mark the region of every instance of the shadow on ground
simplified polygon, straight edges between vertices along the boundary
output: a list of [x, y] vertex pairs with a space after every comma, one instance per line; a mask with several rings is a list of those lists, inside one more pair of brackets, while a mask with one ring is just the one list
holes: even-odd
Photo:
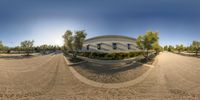
[[103, 65], [87, 62], [74, 66], [72, 66], [78, 73], [87, 78], [94, 81], [105, 83], [117, 83], [129, 81], [135, 79], [145, 73], [150, 68], [147, 66], [145, 66], [140, 63], [136, 63], [120, 66]]
[[76, 67], [81, 67], [79, 68], [84, 69], [96, 74], [114, 74], [119, 72], [123, 72], [129, 70], [134, 69], [138, 67], [142, 66], [142, 64], [136, 63], [130, 64], [132, 65], [124, 66], [117, 66], [119, 67], [108, 65], [110, 66], [106, 65], [102, 65], [88, 62], [86, 62], [86, 63], [78, 65], [79, 66], [73, 66]]

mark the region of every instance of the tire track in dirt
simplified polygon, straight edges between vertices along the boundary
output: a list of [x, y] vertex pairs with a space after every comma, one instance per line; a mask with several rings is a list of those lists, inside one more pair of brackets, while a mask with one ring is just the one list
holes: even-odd
[[[35, 78], [31, 77], [28, 78], [34, 78], [30, 80], [24, 80], [24, 77], [15, 77], [20, 79], [17, 80], [23, 81], [18, 84], [22, 83], [20, 84], [22, 85], [17, 85], [15, 84], [16, 80], [9, 80], [8, 84], [0, 85], [0, 98], [5, 99], [17, 99], [27, 97], [33, 97], [46, 94], [47, 93], [52, 89], [55, 84], [55, 81], [58, 73], [59, 63], [59, 58], [57, 55], [56, 57], [51, 59], [50, 61], [46, 62], [45, 66], [42, 66], [38, 68], [38, 69], [31, 72], [25, 73], [21, 73], [22, 75], [20, 76], [27, 76], [25, 75], [32, 76], [27, 74], [33, 74], [31, 75], [36, 77]], [[6, 80], [13, 76], [11, 76], [8, 75], [8, 77], [3, 79]], [[12, 75], [13, 72], [10, 72], [10, 75]], [[28, 81], [26, 82], [22, 82], [24, 81]], [[45, 67], [47, 68], [44, 68]]]

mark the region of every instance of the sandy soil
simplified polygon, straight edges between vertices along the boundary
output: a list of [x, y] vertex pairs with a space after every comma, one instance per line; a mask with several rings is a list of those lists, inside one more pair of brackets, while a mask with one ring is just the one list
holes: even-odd
[[25, 100], [134, 100], [172, 100], [200, 100], [200, 59], [192, 57], [188, 57], [166, 52], [159, 55], [157, 63], [149, 76], [142, 82], [136, 85], [130, 87], [117, 89], [112, 89], [98, 88], [87, 85], [82, 83], [73, 76], [68, 67], [62, 55], [51, 55], [35, 57], [27, 59], [14, 59], [10, 60], [0, 59], [0, 100], [18, 100], [16, 99]]
[[97, 64], [87, 62], [79, 65], [78, 65], [72, 67], [82, 75], [87, 78], [98, 82], [105, 83], [117, 83], [129, 81], [134, 79], [140, 76], [146, 72], [149, 68], [150, 67], [146, 66], [136, 63], [130, 65], [130, 64], [122, 66], [116, 67], [117, 66], [112, 66], [106, 65], [108, 66]]
[[8, 59], [22, 59], [35, 57], [40, 55], [40, 53], [31, 53], [30, 56], [26, 56], [25, 54], [0, 54], [0, 60], [2, 58], [10, 60]]

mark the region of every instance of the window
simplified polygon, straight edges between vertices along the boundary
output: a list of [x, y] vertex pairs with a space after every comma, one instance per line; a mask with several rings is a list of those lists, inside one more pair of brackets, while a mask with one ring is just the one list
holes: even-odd
[[117, 48], [117, 43], [113, 43], [113, 49], [116, 50]]
[[86, 48], [88, 50], [89, 50], [89, 46], [91, 45], [87, 45]]
[[127, 45], [128, 49], [131, 49], [131, 44], [128, 43]]
[[97, 49], [100, 50], [101, 48], [101, 44], [99, 44], [101, 43], [97, 44]]

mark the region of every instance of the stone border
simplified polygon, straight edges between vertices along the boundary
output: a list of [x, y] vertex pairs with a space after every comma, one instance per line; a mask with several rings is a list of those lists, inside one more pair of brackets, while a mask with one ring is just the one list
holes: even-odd
[[77, 56], [78, 58], [86, 61], [98, 64], [109, 65], [117, 64], [121, 64], [131, 62], [136, 61], [143, 58], [142, 56], [139, 56], [127, 59], [117, 60], [106, 60], [92, 59], [87, 57]]
[[67, 57], [64, 56], [66, 55], [63, 55], [66, 60], [67, 60], [67, 64], [70, 66], [81, 64], [87, 62], [89, 61], [83, 61], [75, 63], [73, 63], [69, 61], [68, 61]]
[[[94, 59], [86, 57], [81, 56], [77, 56], [77, 58], [90, 62], [103, 65], [110, 65], [117, 64], [121, 66], [121, 63], [123, 65], [129, 63], [143, 59], [144, 59], [144, 56], [140, 55], [141, 56], [138, 56], [130, 58], [118, 60], [106, 60]], [[150, 53], [149, 56], [153, 55], [155, 53]]]
[[[124, 64], [135, 61], [142, 59], [144, 59], [144, 56], [140, 55], [141, 56], [138, 56], [130, 58], [117, 60], [106, 60], [94, 59], [82, 56], [77, 56], [77, 58], [90, 62], [98, 64], [108, 65], [119, 64], [119, 65], [122, 64], [126, 63]], [[150, 53], [149, 56], [153, 55], [155, 53]]]
[[[119, 83], [104, 83], [98, 82], [88, 79], [77, 72], [73, 67], [69, 66], [69, 69], [76, 78], [80, 81], [88, 85], [101, 88], [119, 88], [128, 87], [139, 83], [143, 81], [151, 72], [154, 67], [155, 66], [151, 65], [144, 64], [142, 65], [149, 66], [150, 68], [150, 69], [144, 73], [144, 74], [133, 80], [125, 82]], [[65, 62], [66, 61], [68, 64], [68, 61], [64, 55]]]
[[74, 63], [68, 63], [69, 67], [70, 66], [81, 64], [86, 62], [88, 61], [80, 61], [82, 62]]

